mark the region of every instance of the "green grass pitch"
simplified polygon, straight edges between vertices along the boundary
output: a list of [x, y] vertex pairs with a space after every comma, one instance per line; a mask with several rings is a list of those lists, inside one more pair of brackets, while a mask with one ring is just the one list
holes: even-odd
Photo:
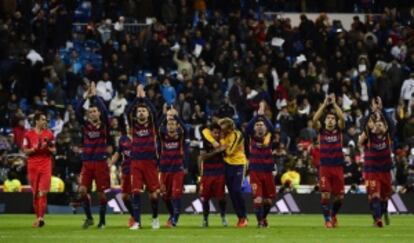
[[[150, 225], [150, 215], [143, 215], [144, 228], [137, 231], [131, 231], [126, 226], [128, 215], [109, 215], [107, 219], [107, 225], [105, 229], [99, 231], [95, 226], [83, 231], [80, 226], [84, 217], [80, 215], [46, 215], [46, 227], [38, 229], [30, 228], [35, 215], [12, 215], [2, 214], [0, 218], [0, 242], [11, 242], [15, 243], [26, 242], [39, 242], [43, 243], [52, 242], [56, 243], [69, 242], [91, 242], [95, 243], [114, 242], [120, 243], [127, 242], [161, 242], [200, 243], [204, 242], [215, 243], [224, 242], [228, 243], [235, 242], [253, 242], [257, 243], [268, 242], [322, 242], [326, 243], [337, 242], [414, 242], [414, 217], [411, 215], [391, 216], [391, 225], [381, 229], [373, 227], [371, 217], [367, 215], [339, 215], [340, 227], [335, 229], [324, 229], [322, 216], [318, 215], [269, 215], [270, 228], [262, 229], [256, 228], [256, 222], [254, 215], [250, 215], [249, 227], [242, 229], [238, 229], [234, 227], [237, 219], [233, 216], [229, 217], [230, 226], [224, 229], [220, 224], [220, 218], [216, 215], [210, 216], [210, 228], [201, 228], [201, 215], [182, 215], [178, 227], [173, 229], [162, 228], [158, 230], [151, 230]], [[164, 224], [167, 215], [162, 215], [159, 222]], [[95, 224], [97, 219], [95, 215]]]

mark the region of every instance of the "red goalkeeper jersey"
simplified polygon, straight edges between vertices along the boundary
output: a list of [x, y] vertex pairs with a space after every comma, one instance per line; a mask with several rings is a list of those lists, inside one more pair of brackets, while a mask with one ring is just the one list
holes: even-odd
[[40, 134], [35, 131], [35, 129], [32, 129], [25, 134], [23, 142], [23, 147], [29, 149], [35, 149], [34, 153], [30, 154], [28, 157], [28, 164], [33, 167], [41, 167], [46, 165], [51, 164], [52, 160], [51, 153], [48, 148], [49, 147], [54, 146], [54, 140], [53, 133], [47, 129], [43, 130]]

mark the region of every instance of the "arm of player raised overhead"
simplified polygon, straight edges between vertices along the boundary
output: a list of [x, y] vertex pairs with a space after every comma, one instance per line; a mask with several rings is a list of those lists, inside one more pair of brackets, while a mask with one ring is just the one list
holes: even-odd
[[333, 106], [336, 114], [338, 118], [338, 127], [341, 129], [345, 128], [345, 116], [341, 108], [335, 103], [333, 103]]
[[83, 107], [86, 101], [86, 99], [81, 98], [83, 99], [79, 100], [76, 106], [75, 111], [75, 115], [77, 119], [80, 124], [84, 124], [85, 120], [84, 115], [84, 109]]
[[325, 101], [320, 105], [318, 109], [315, 113], [312, 119], [312, 123], [314, 128], [315, 129], [319, 131], [321, 127], [321, 125], [320, 120], [322, 116], [324, 111], [325, 111], [327, 104], [327, 99], [329, 98], [325, 98]]
[[251, 136], [253, 134], [254, 130], [254, 126], [257, 121], [258, 121], [259, 117], [259, 115], [255, 115], [248, 123], [246, 127], [246, 131], [247, 135]]
[[93, 96], [92, 99], [93, 104], [95, 104], [98, 108], [101, 113], [102, 120], [107, 124], [111, 123], [110, 122], [109, 120], [110, 120], [109, 110], [107, 108], [102, 98], [97, 96]]

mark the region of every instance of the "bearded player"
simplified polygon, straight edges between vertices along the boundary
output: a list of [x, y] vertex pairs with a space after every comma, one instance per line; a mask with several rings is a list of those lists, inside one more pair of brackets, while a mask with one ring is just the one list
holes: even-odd
[[[86, 93], [86, 97], [79, 102], [76, 109], [76, 117], [82, 126], [83, 143], [81, 156], [82, 166], [80, 177], [80, 184], [79, 188], [80, 200], [83, 206], [86, 217], [83, 227], [85, 229], [94, 224], [91, 209], [91, 198], [89, 193], [91, 189], [93, 180], [95, 180], [97, 193], [99, 198], [99, 219], [98, 228], [103, 229], [106, 224], [106, 210], [107, 200], [105, 192], [110, 186], [110, 175], [107, 161], [109, 157], [107, 147], [110, 139], [109, 134], [109, 113], [102, 99], [96, 96], [96, 88], [93, 81]], [[87, 112], [85, 117], [84, 112], [85, 108], [86, 105]]]
[[144, 187], [148, 191], [152, 210], [152, 229], [159, 229], [158, 208], [158, 198], [160, 185], [159, 184], [157, 164], [158, 155], [157, 150], [157, 144], [156, 113], [154, 106], [146, 97], [143, 85], [137, 85], [136, 98], [126, 111], [129, 121], [129, 125], [132, 134], [131, 157], [130, 173], [131, 173], [132, 207], [135, 223], [129, 228], [132, 230], [140, 229], [142, 225], [141, 220], [141, 196], [144, 191]]
[[372, 100], [371, 113], [369, 116], [363, 131], [359, 138], [359, 143], [364, 152], [364, 165], [363, 169], [365, 182], [367, 190], [370, 207], [374, 221], [374, 225], [378, 227], [383, 227], [382, 216], [385, 218], [385, 224], [389, 225], [389, 220], [387, 211], [388, 201], [392, 193], [391, 178], [392, 159], [391, 156], [391, 142], [389, 130], [389, 123], [384, 112], [381, 111], [382, 107], [381, 99], [379, 97]]

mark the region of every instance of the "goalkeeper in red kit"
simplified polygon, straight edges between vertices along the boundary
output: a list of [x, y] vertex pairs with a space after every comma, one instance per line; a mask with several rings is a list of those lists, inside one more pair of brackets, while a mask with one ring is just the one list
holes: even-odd
[[53, 134], [50, 130], [47, 129], [47, 120], [45, 114], [41, 113], [37, 113], [34, 117], [34, 128], [25, 134], [23, 144], [23, 151], [28, 156], [27, 161], [27, 166], [28, 176], [33, 194], [33, 205], [36, 216], [36, 220], [33, 225], [33, 227], [42, 227], [45, 225], [44, 216], [47, 204], [47, 192], [49, 191], [51, 182], [52, 158], [52, 154], [56, 151]]

